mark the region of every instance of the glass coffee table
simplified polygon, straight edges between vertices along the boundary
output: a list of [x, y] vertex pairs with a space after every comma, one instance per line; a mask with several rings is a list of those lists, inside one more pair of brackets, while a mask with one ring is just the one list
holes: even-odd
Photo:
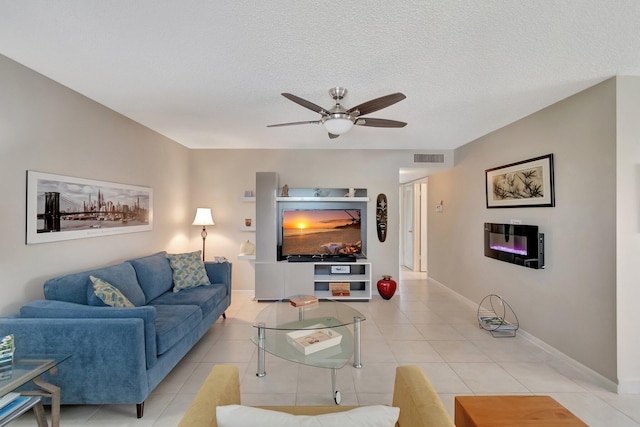
[[[336, 404], [341, 404], [341, 395], [336, 386], [336, 371], [341, 368], [353, 357], [353, 366], [361, 369], [361, 322], [367, 319], [364, 315], [347, 304], [331, 300], [321, 300], [309, 306], [295, 307], [289, 303], [290, 298], [272, 303], [259, 313], [253, 325], [257, 330], [257, 334], [251, 339], [258, 347], [258, 357], [257, 376], [262, 377], [266, 375], [265, 366], [265, 351], [276, 356], [293, 362], [315, 367], [331, 369], [333, 397]], [[323, 337], [327, 338], [327, 342], [321, 342]], [[353, 335], [350, 329], [353, 324]]]

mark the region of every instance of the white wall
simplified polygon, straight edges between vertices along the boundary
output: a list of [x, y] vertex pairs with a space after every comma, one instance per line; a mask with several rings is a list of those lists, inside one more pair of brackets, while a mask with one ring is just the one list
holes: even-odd
[[[55, 275], [113, 263], [162, 250], [181, 250], [186, 247], [192, 230], [187, 226], [193, 215], [188, 204], [189, 157], [187, 149], [168, 139], [0, 55], [0, 182], [2, 198], [0, 222], [0, 316], [12, 313], [28, 300], [43, 297], [42, 286], [45, 280]], [[152, 187], [154, 192], [153, 231], [31, 245], [25, 245], [26, 170]]]
[[[429, 177], [429, 211], [434, 212], [437, 201], [444, 200], [444, 213], [429, 215], [429, 276], [473, 301], [479, 302], [487, 294], [496, 293], [502, 295], [514, 309], [524, 330], [611, 380], [616, 381], [616, 79], [610, 79], [455, 150], [455, 166], [452, 170]], [[556, 208], [486, 209], [484, 170], [549, 153], [554, 153]], [[534, 270], [483, 257], [483, 222], [508, 222], [518, 218], [525, 224], [539, 225], [546, 238], [546, 270]], [[638, 208], [634, 205], [634, 228], [638, 227]], [[635, 195], [638, 176], [636, 168], [633, 179]]]
[[[207, 253], [226, 256], [234, 263], [233, 289], [254, 290], [254, 261], [237, 260], [240, 244], [248, 238], [255, 244], [255, 233], [245, 233], [238, 231], [246, 216], [255, 219], [255, 206], [237, 200], [246, 190], [255, 190], [255, 172], [277, 172], [280, 186], [286, 184], [291, 188], [367, 188], [370, 200], [367, 214], [367, 257], [373, 263], [372, 276], [375, 282], [385, 273], [397, 277], [399, 270], [399, 200], [398, 195], [399, 169], [413, 166], [413, 155], [415, 151], [405, 150], [193, 150], [191, 154], [192, 174], [191, 200], [196, 206], [212, 207], [216, 224], [211, 230], [207, 239]], [[378, 242], [375, 224], [375, 199], [380, 192], [386, 194], [389, 202], [388, 237], [384, 243]]]
[[617, 229], [616, 233], [617, 241], [617, 294], [618, 382], [618, 392], [623, 393], [640, 393], [640, 341], [639, 337], [640, 319], [640, 311], [637, 306], [640, 299], [640, 264], [639, 260], [640, 248], [640, 119], [640, 77], [617, 77], [617, 198], [616, 205]]

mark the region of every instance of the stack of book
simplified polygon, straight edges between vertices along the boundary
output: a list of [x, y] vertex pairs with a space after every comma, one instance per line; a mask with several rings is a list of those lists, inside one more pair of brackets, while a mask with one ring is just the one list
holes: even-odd
[[0, 380], [5, 379], [10, 379], [12, 374], [12, 370], [14, 347], [14, 340], [13, 335], [8, 335], [0, 340]]
[[300, 296], [291, 298], [289, 301], [292, 306], [296, 308], [313, 306], [318, 304], [318, 300], [316, 297], [308, 295], [303, 295], [305, 296]]
[[331, 282], [329, 285], [329, 289], [332, 293], [332, 296], [336, 297], [339, 296], [350, 296], [350, 283], [346, 282]]
[[308, 355], [340, 344], [342, 336], [341, 334], [332, 329], [328, 329], [325, 324], [317, 324], [311, 326], [307, 329], [300, 330], [287, 333], [287, 341], [295, 347], [299, 351], [306, 355]]
[[15, 392], [11, 392], [0, 398], [0, 425], [3, 425], [3, 422], [7, 421], [13, 414], [29, 403], [31, 397], [23, 396]]

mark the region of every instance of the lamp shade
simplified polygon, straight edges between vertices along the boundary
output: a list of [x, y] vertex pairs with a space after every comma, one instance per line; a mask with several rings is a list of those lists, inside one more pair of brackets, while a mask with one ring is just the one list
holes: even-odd
[[198, 208], [192, 225], [204, 226], [209, 225], [215, 225], [212, 217], [211, 208]]
[[337, 117], [335, 118], [331, 118], [323, 122], [325, 129], [330, 133], [336, 135], [341, 135], [347, 132], [351, 129], [353, 125], [353, 121], [348, 118], [343, 118]]

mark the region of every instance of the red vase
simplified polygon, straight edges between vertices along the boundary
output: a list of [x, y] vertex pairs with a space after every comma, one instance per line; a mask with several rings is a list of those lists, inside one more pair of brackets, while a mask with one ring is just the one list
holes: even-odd
[[377, 288], [380, 295], [383, 299], [388, 300], [393, 296], [397, 288], [397, 283], [392, 279], [390, 275], [383, 275], [383, 278], [377, 282]]

